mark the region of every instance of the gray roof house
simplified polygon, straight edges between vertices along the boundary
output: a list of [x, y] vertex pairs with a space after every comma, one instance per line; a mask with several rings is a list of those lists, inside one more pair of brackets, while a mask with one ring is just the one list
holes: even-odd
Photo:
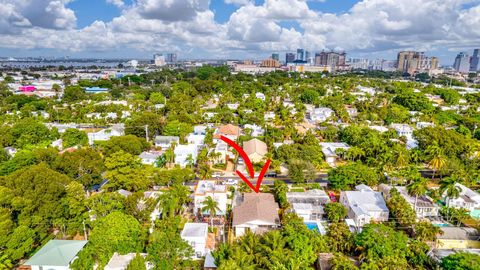
[[87, 243], [89, 241], [65, 240], [51, 240], [46, 244], [27, 261], [25, 265], [31, 266], [32, 270], [48, 269], [55, 270], [60, 270], [69, 269], [70, 264], [76, 259], [77, 255], [83, 248]]
[[348, 210], [348, 218], [353, 220], [358, 228], [360, 228], [372, 221], [379, 222], [384, 222], [388, 220], [389, 212], [383, 197], [381, 193], [373, 191], [371, 188], [365, 185], [358, 185], [355, 191], [342, 191], [340, 195], [340, 201]]
[[177, 136], [156, 136], [155, 139], [155, 147], [159, 147], [163, 149], [165, 149], [169, 148], [172, 144], [173, 143], [179, 144], [180, 138]]
[[286, 193], [287, 199], [291, 206], [291, 211], [295, 213], [302, 218], [307, 221], [312, 220], [312, 221], [321, 219], [324, 213], [323, 206], [331, 200], [324, 190], [309, 190], [305, 192], [290, 192]]
[[249, 230], [255, 233], [262, 233], [271, 229], [278, 227], [280, 223], [278, 212], [278, 205], [275, 201], [273, 195], [269, 193], [244, 193], [243, 200], [240, 205], [235, 207], [233, 210], [233, 226], [235, 230], [235, 236], [238, 237], [243, 235], [248, 230]]
[[[440, 207], [434, 203], [432, 199], [426, 195], [417, 197], [417, 199], [413, 196], [409, 195], [407, 190], [405, 186], [395, 186], [394, 188], [398, 191], [403, 198], [408, 202], [415, 211], [417, 215], [417, 218], [422, 219], [428, 217], [439, 217], [439, 211]], [[380, 192], [382, 192], [384, 197], [388, 199], [390, 195], [390, 190], [394, 187], [384, 184], [380, 184], [378, 187]]]

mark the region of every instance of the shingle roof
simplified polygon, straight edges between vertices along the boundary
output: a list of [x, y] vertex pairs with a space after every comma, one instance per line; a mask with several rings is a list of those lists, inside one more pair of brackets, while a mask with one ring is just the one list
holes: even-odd
[[45, 265], [52, 266], [69, 266], [70, 262], [75, 258], [80, 250], [85, 246], [88, 241], [66, 240], [50, 240], [46, 245], [42, 247], [39, 251], [26, 262], [25, 265], [41, 266]]
[[268, 150], [267, 145], [263, 142], [257, 139], [251, 139], [253, 140], [245, 141], [243, 144], [243, 148], [246, 153], [250, 156], [250, 155], [255, 153], [264, 156], [266, 153], [267, 155]]
[[233, 209], [233, 226], [244, 224], [256, 220], [260, 220], [270, 224], [275, 224], [279, 222], [278, 209], [278, 204], [274, 200], [273, 195], [268, 193], [244, 193], [244, 199], [241, 205], [238, 206]]
[[238, 136], [240, 132], [241, 129], [237, 126], [230, 124], [226, 124], [228, 125], [224, 125], [219, 128], [219, 133], [222, 134], [230, 135], [234, 135]]

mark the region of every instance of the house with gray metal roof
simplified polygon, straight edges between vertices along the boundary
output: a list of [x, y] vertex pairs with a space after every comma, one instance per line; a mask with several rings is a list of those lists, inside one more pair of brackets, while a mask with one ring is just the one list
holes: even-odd
[[381, 193], [373, 191], [371, 188], [365, 185], [358, 185], [355, 191], [342, 191], [340, 195], [340, 201], [348, 210], [348, 217], [354, 221], [357, 227], [361, 227], [373, 221], [378, 222], [384, 222], [388, 220], [389, 212], [383, 197]]
[[70, 269], [71, 263], [76, 259], [77, 255], [83, 248], [87, 243], [89, 241], [65, 240], [51, 240], [46, 244], [27, 261], [24, 265], [32, 266], [31, 267], [32, 270], [39, 270], [43, 269], [54, 270], [66, 270]]

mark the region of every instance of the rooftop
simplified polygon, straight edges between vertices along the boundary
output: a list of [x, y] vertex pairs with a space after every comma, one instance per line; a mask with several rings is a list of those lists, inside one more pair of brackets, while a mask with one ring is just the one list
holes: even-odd
[[278, 205], [275, 201], [273, 195], [269, 193], [245, 193], [243, 198], [243, 202], [238, 206], [233, 209], [233, 226], [235, 226], [250, 222], [250, 221], [259, 220], [266, 222], [266, 223], [275, 224], [279, 222], [278, 209]]
[[206, 195], [204, 194], [209, 193], [218, 192], [225, 193], [227, 190], [225, 185], [217, 185], [215, 181], [201, 180], [203, 181], [198, 181], [197, 185], [195, 189], [195, 195]]
[[[130, 253], [125, 255], [121, 255], [116, 252], [115, 252], [104, 269], [107, 270], [116, 270], [127, 269], [128, 266], [131, 261], [137, 255], [134, 253]], [[146, 254], [140, 254], [145, 258]]]
[[65, 240], [51, 240], [46, 244], [25, 263], [25, 265], [44, 266], [42, 265], [55, 266], [69, 266], [70, 262], [74, 259], [87, 243], [89, 241]]
[[360, 191], [342, 191], [345, 195], [352, 210], [358, 215], [370, 215], [370, 212], [388, 211], [386, 204], [380, 192], [376, 192], [369, 190], [363, 189]]
[[206, 223], [186, 223], [181, 233], [181, 237], [183, 238], [194, 237], [204, 237], [206, 240], [208, 233], [208, 224]]
[[473, 240], [480, 241], [480, 234], [476, 229], [467, 227], [441, 227], [439, 228], [443, 231], [443, 235], [438, 235], [437, 238], [440, 239], [447, 239], [466, 240]]

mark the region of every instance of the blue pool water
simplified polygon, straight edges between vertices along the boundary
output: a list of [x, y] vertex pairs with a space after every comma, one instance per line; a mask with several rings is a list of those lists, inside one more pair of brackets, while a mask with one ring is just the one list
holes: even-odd
[[437, 227], [447, 227], [451, 225], [447, 223], [433, 223], [435, 224], [431, 224]]
[[319, 229], [316, 222], [305, 222], [305, 224], [309, 230], [315, 230], [319, 232]]

